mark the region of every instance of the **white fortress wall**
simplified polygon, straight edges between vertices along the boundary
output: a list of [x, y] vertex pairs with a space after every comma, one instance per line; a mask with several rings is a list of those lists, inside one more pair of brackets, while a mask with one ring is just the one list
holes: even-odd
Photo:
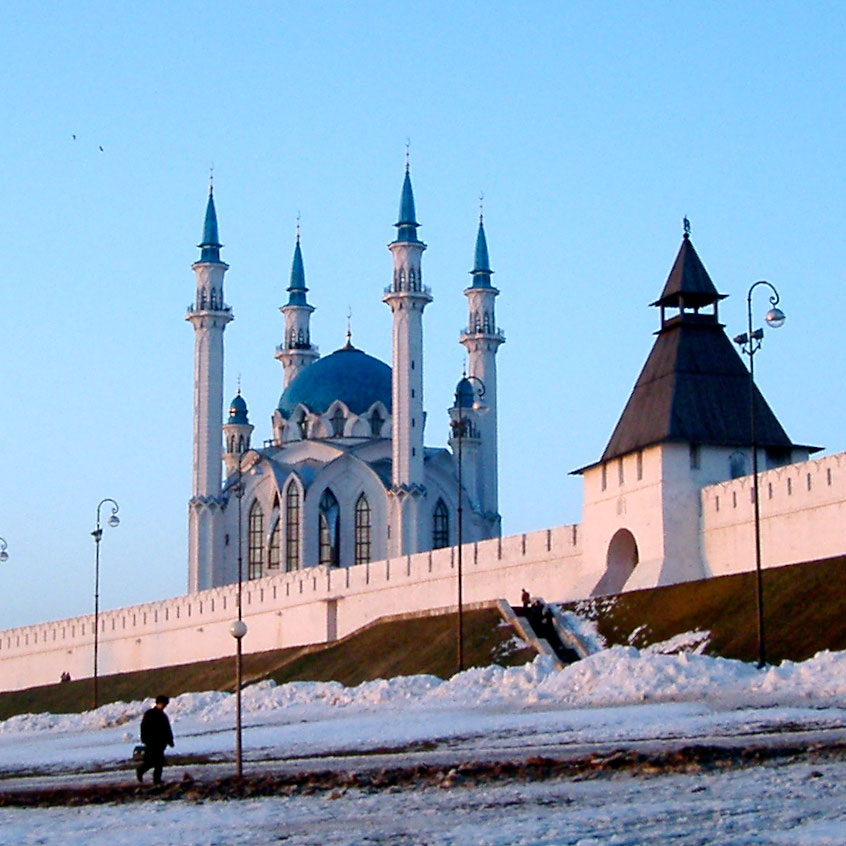
[[[312, 568], [243, 582], [242, 613], [249, 630], [243, 642], [246, 653], [329, 641], [344, 636], [381, 616], [456, 606], [457, 547], [451, 547], [343, 569]], [[100, 612], [99, 672], [102, 676], [234, 655], [234, 642], [227, 629], [236, 616], [237, 585], [229, 585], [162, 601]], [[578, 527], [569, 525], [526, 534], [468, 544], [462, 548], [464, 602], [471, 603], [505, 597], [516, 604], [522, 588], [556, 601], [586, 596], [600, 572], [585, 574]], [[57, 682], [65, 670], [75, 679], [89, 677], [93, 671], [93, 615], [0, 631], [0, 690], [11, 690]]]
[[[759, 493], [762, 567], [772, 567], [846, 554], [846, 453], [841, 453], [760, 472]], [[708, 486], [702, 490], [701, 499], [704, 555], [711, 575], [716, 576], [755, 569], [752, 489], [753, 476], [745, 476], [737, 479]]]

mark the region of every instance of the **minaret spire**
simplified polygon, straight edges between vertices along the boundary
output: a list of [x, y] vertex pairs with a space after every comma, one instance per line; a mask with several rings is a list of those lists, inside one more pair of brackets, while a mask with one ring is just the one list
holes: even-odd
[[478, 467], [475, 477], [477, 485], [476, 498], [493, 535], [500, 532], [500, 517], [498, 511], [498, 446], [497, 423], [497, 382], [496, 353], [506, 337], [496, 325], [495, 300], [500, 292], [491, 284], [491, 271], [480, 197], [480, 210], [470, 287], [464, 293], [468, 300], [468, 323], [460, 338], [460, 342], [467, 350], [469, 376], [480, 380], [484, 385], [484, 409], [478, 412], [478, 429], [481, 445], [478, 454]]
[[289, 284], [287, 291], [289, 295], [287, 303], [279, 308], [285, 318], [285, 335], [282, 343], [276, 347], [275, 358], [281, 362], [283, 367], [283, 388], [287, 386], [298, 374], [319, 357], [319, 350], [310, 342], [310, 317], [315, 308], [307, 302], [307, 288], [301, 247], [299, 213], [297, 219], [295, 245]]
[[194, 376], [193, 479], [191, 499], [189, 503], [189, 591], [202, 590], [223, 582], [222, 479], [222, 455], [221, 432], [223, 413], [224, 329], [233, 318], [231, 309], [224, 301], [223, 284], [228, 265], [221, 261], [217, 219], [212, 186], [210, 181], [199, 260], [192, 265], [196, 280], [195, 302], [189, 307], [186, 317], [195, 330]]
[[422, 316], [425, 308], [432, 300], [431, 292], [422, 284], [422, 254], [427, 246], [417, 237], [417, 223], [409, 163], [407, 158], [401, 196], [396, 239], [387, 246], [393, 254], [393, 280], [382, 299], [391, 309], [393, 317], [392, 396], [392, 486], [390, 493], [390, 554], [412, 553], [424, 548], [423, 529], [424, 522], [419, 515], [425, 491], [424, 479], [423, 340]]

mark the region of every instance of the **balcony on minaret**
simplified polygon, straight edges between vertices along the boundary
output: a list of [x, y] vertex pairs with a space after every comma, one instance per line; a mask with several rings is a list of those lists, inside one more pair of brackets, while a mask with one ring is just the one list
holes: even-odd
[[222, 296], [217, 295], [214, 291], [207, 295], [205, 291], [198, 292], [196, 302], [188, 305], [187, 310], [187, 314], [210, 311], [217, 312], [231, 313], [232, 310], [230, 306], [224, 302]]
[[461, 332], [459, 337], [460, 341], [466, 338], [475, 337], [505, 342], [505, 332], [501, 328], [489, 323], [480, 322], [471, 326], [465, 327]]

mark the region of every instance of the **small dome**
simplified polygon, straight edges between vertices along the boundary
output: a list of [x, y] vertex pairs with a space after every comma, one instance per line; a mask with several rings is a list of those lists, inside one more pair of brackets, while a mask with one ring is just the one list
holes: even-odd
[[234, 399], [230, 402], [228, 424], [249, 424], [247, 404], [239, 392]]
[[472, 383], [467, 377], [461, 379], [456, 388], [455, 397], [455, 408], [472, 408], [476, 399], [474, 389]]
[[287, 387], [281, 396], [278, 407], [283, 416], [287, 419], [298, 404], [303, 404], [313, 413], [320, 414], [326, 412], [332, 403], [337, 400], [342, 401], [353, 414], [363, 414], [375, 401], [380, 401], [390, 413], [392, 404], [391, 368], [383, 362], [349, 345], [306, 367]]

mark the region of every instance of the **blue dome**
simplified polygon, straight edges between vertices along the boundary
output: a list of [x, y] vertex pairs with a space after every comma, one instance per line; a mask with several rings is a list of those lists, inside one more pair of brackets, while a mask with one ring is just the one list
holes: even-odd
[[239, 393], [230, 403], [228, 424], [249, 424], [247, 403]]
[[392, 406], [391, 368], [383, 362], [353, 347], [345, 347], [311, 364], [290, 383], [281, 396], [278, 407], [284, 418], [288, 418], [297, 404], [301, 403], [314, 413], [325, 413], [334, 400], [341, 400], [354, 415], [364, 413], [375, 401], [381, 401], [390, 414]]

